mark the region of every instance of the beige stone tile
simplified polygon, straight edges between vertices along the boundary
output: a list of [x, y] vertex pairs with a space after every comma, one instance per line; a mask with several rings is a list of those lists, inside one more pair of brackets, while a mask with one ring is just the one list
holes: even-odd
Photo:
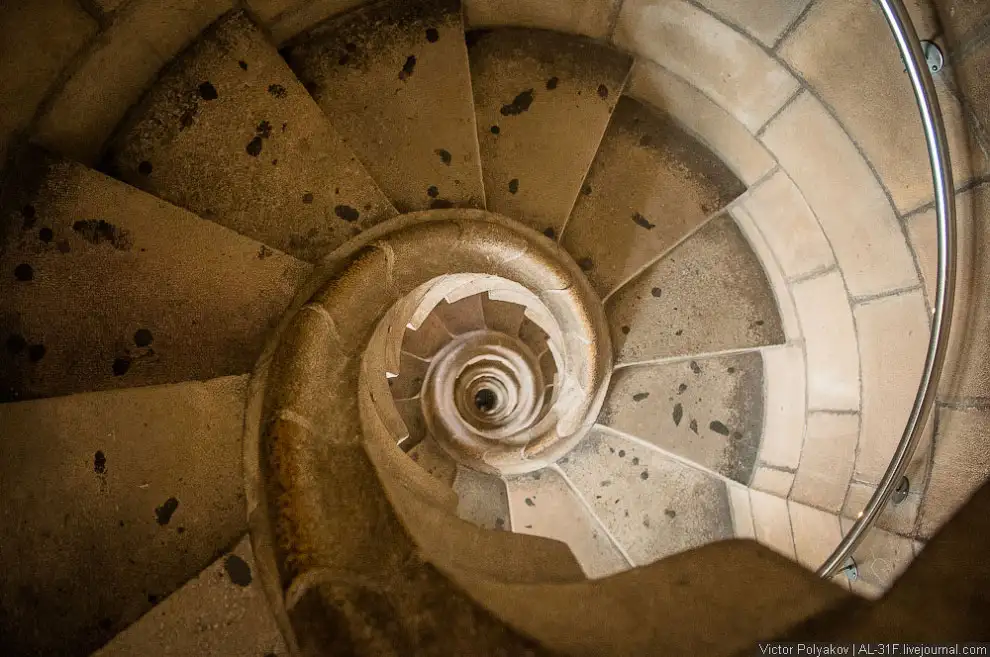
[[494, 300], [485, 295], [482, 302], [486, 325], [493, 330], [500, 331], [514, 336], [518, 334], [524, 319], [525, 308], [519, 304], [498, 300]]
[[451, 303], [443, 302], [433, 310], [440, 318], [447, 330], [453, 335], [458, 335], [486, 328], [482, 300], [482, 295], [473, 295]]
[[748, 484], [753, 470], [762, 422], [762, 365], [759, 353], [752, 352], [731, 356], [623, 368], [614, 373], [606, 400], [599, 418], [599, 423], [653, 444], [690, 462], [744, 484]]
[[613, 40], [619, 46], [666, 67], [698, 88], [752, 131], [758, 130], [785, 102], [798, 89], [798, 82], [779, 64], [754, 43], [717, 19], [681, 0], [627, 0], [622, 7]]
[[921, 290], [903, 295], [879, 299], [856, 305], [854, 314], [858, 330], [863, 384], [862, 423], [855, 471], [857, 480], [874, 484], [879, 482], [897, 446], [917, 391], [928, 342], [928, 316]]
[[740, 204], [733, 207], [730, 212], [762, 266], [773, 293], [775, 299], [786, 341], [791, 342], [802, 340], [802, 332], [790, 286], [764, 235], [744, 205]]
[[[874, 590], [887, 591], [914, 558], [914, 553], [912, 540], [875, 527], [866, 533], [865, 537], [852, 556], [857, 563], [859, 576], [857, 581], [867, 585], [864, 592], [871, 597]], [[841, 518], [841, 525], [843, 534], [847, 533], [853, 524], [852, 520]], [[853, 590], [859, 593], [854, 582]]]
[[795, 477], [793, 472], [781, 470], [760, 465], [755, 469], [750, 487], [755, 491], [761, 491], [782, 498], [787, 498]]
[[812, 95], [804, 92], [768, 126], [762, 139], [798, 187], [819, 220], [830, 242], [851, 294], [855, 296], [871, 295], [916, 285], [918, 281], [914, 263], [892, 207], [869, 167], [843, 130]]
[[772, 170], [776, 163], [772, 157], [748, 129], [728, 112], [711, 100], [691, 84], [662, 67], [647, 60], [639, 60], [634, 65], [625, 93], [651, 106], [671, 115], [725, 162], [744, 183], [751, 186]]
[[759, 228], [786, 277], [790, 279], [828, 268], [835, 263], [835, 257], [820, 224], [797, 187], [784, 171], [779, 171], [751, 190], [741, 204]]
[[267, 600], [248, 537], [243, 537], [229, 553], [221, 557], [134, 624], [113, 638], [110, 643], [94, 653], [92, 657], [126, 657], [147, 653], [149, 645], [163, 655], [197, 654], [230, 655], [264, 654], [268, 657], [281, 657], [289, 654]]
[[24, 129], [33, 117], [38, 106], [61, 71], [97, 30], [97, 22], [74, 0], [13, 0], [3, 4], [3, 23], [0, 29], [0, 60], [3, 64], [0, 74], [0, 86], [5, 90], [0, 97], [0, 162], [5, 161], [8, 141], [16, 132]]
[[801, 346], [785, 346], [763, 350], [764, 374], [764, 424], [759, 453], [759, 462], [792, 470], [797, 468], [801, 456], [805, 430], [806, 388], [805, 357]]
[[606, 309], [617, 363], [632, 363], [667, 357], [693, 355], [783, 343], [784, 336], [774, 297], [760, 262], [731, 217], [724, 215], [712, 220], [661, 260], [620, 289], [607, 300]]
[[423, 359], [430, 359], [444, 346], [452, 340], [452, 336], [438, 316], [430, 314], [417, 329], [407, 328], [403, 338], [402, 347], [403, 351]]
[[806, 343], [808, 387], [808, 404], [810, 410], [859, 410], [860, 400], [858, 349], [851, 310], [841, 276], [838, 272], [833, 271], [825, 275], [797, 283], [792, 287], [795, 303]]
[[512, 519], [512, 531], [555, 539], [567, 543], [589, 578], [604, 577], [628, 569], [629, 565], [597, 518], [593, 516], [560, 473], [550, 467], [531, 474], [508, 478], [506, 482]]
[[[633, 61], [629, 57], [611, 48], [569, 35], [524, 29], [503, 28], [489, 33], [475, 33], [468, 46], [474, 104], [487, 210], [516, 220], [551, 237], [558, 234], [570, 214], [598, 148]], [[506, 111], [521, 93], [530, 101], [524, 111]]]
[[[990, 298], [982, 291], [990, 277], [990, 261], [985, 254], [990, 253], [990, 185], [985, 184], [976, 188], [956, 195], [957, 221], [956, 257], [957, 271], [955, 302], [953, 311], [950, 347], [940, 390], [943, 397], [966, 398], [990, 396], [990, 333], [986, 330], [990, 317]], [[928, 290], [929, 305], [934, 304], [934, 291], [937, 279], [937, 247], [935, 210], [929, 210], [906, 220], [908, 234]]]
[[152, 82], [161, 67], [176, 55], [218, 17], [232, 6], [230, 0], [148, 0], [130, 3], [116, 15], [114, 21], [89, 47], [61, 90], [57, 93], [36, 127], [36, 140], [43, 146], [87, 164], [91, 163], [125, 114]]
[[260, 20], [269, 26], [274, 42], [280, 45], [302, 33], [311, 29], [327, 19], [368, 3], [364, 0], [247, 0], [247, 4], [253, 11], [257, 11]]
[[462, 466], [458, 466], [452, 488], [458, 497], [457, 513], [458, 517], [486, 529], [510, 531], [510, 519], [508, 495], [505, 483], [500, 477], [484, 473]]
[[934, 446], [934, 460], [930, 480], [921, 506], [919, 532], [922, 537], [929, 538], [963, 505], [976, 490], [986, 482], [990, 473], [990, 412], [978, 410], [954, 410], [950, 408], [939, 408]]
[[607, 38], [616, 11], [621, 3], [617, 0], [563, 0], [552, 2], [541, 0], [465, 0], [464, 7], [467, 22], [470, 27], [480, 27], [510, 25], [547, 29], [562, 32], [579, 34], [599, 39]]
[[841, 540], [842, 532], [838, 516], [789, 500], [788, 505], [796, 553], [797, 561], [811, 570], [815, 570], [823, 564]]
[[786, 30], [800, 15], [811, 0], [699, 0], [699, 3], [728, 21], [736, 25], [767, 46], [773, 46]]
[[736, 538], [745, 539], [755, 539], [755, 533], [750, 498], [750, 492], [748, 488], [729, 481], [726, 485], [728, 493], [733, 522], [733, 526]]
[[758, 491], [753, 491], [750, 493], [756, 540], [792, 560], [796, 559], [794, 543], [789, 514], [787, 501], [779, 497]]
[[[779, 52], [808, 82], [835, 111], [840, 121], [874, 166], [890, 193], [898, 210], [904, 212], [922, 205], [933, 197], [930, 167], [916, 103], [899, 54], [890, 36], [889, 29], [877, 4], [868, 2], [850, 4], [825, 2], [814, 5], [806, 18], [781, 46]], [[946, 128], [954, 173], [958, 183], [987, 171], [989, 162], [975, 142], [969, 138], [961, 105], [946, 85], [944, 76], [937, 76], [935, 84]], [[842, 56], [855, 48], [861, 65], [851, 67]], [[918, 31], [925, 32], [927, 28], [922, 23]]]
[[672, 248], [745, 191], [744, 185], [718, 158], [667, 115], [662, 114], [624, 95], [618, 103], [562, 236], [562, 244], [582, 268], [595, 289], [603, 298]]
[[[909, 537], [914, 535], [917, 518], [922, 498], [919, 493], [912, 493], [899, 503], [889, 502], [877, 521], [877, 526], [881, 529]], [[849, 486], [849, 491], [841, 512], [842, 517], [856, 520], [863, 511], [876, 489], [875, 485], [852, 482]]]
[[714, 476], [686, 465], [642, 444], [594, 429], [578, 446], [557, 463], [635, 565], [645, 565], [661, 558], [712, 542], [731, 538], [733, 533], [731, 513], [725, 483]]
[[853, 471], [859, 434], [859, 414], [808, 413], [805, 441], [790, 498], [794, 501], [838, 513], [842, 507]]

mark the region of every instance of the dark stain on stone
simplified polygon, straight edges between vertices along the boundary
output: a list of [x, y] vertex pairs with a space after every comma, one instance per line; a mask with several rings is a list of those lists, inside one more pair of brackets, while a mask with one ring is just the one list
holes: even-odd
[[680, 423], [683, 416], [683, 409], [682, 404], [678, 403], [673, 407], [672, 418], [675, 426], [679, 426]]
[[668, 508], [669, 509], [665, 509], [665, 512], [664, 512], [667, 517], [672, 519], [676, 517], [676, 511]]
[[597, 89], [597, 93], [599, 97], [603, 99], [608, 99], [609, 91], [607, 86], [603, 84], [600, 84]]
[[589, 184], [584, 184], [582, 187], [581, 191], [583, 195], [589, 196], [591, 195], [593, 190], [591, 185]]
[[710, 423], [709, 428], [713, 431], [721, 435], [726, 436], [730, 435], [730, 430], [726, 425], [721, 422], [716, 420]]
[[577, 263], [579, 267], [582, 271], [591, 271], [594, 267], [594, 261], [590, 258], [586, 257], [578, 260]]
[[70, 246], [68, 240], [63, 239], [56, 242], [56, 248], [60, 253], [65, 254], [70, 252]]
[[20, 334], [12, 334], [7, 339], [5, 345], [7, 352], [12, 355], [20, 354], [27, 346], [26, 340]]
[[200, 98], [208, 101], [218, 99], [218, 92], [212, 83], [208, 81], [199, 84], [198, 90]]
[[28, 349], [28, 355], [29, 359], [32, 363], [36, 363], [43, 359], [46, 353], [46, 349], [44, 345], [40, 344], [30, 345]]
[[450, 152], [444, 149], [437, 149], [433, 152], [439, 156], [443, 164], [450, 166], [452, 161], [452, 156]]
[[128, 231], [120, 228], [111, 223], [101, 219], [102, 220], [84, 220], [76, 221], [73, 225], [73, 231], [87, 241], [95, 245], [106, 242], [118, 250], [129, 250], [132, 245]]
[[150, 346], [153, 341], [153, 334], [148, 328], [140, 328], [134, 333], [133, 339], [136, 346], [144, 348]]
[[42, 242], [46, 243], [50, 243], [54, 238], [54, 234], [52, 229], [48, 227], [44, 227], [39, 230], [39, 238]]
[[524, 499], [527, 506], [534, 507], [536, 503], [530, 498], [528, 497]]
[[436, 199], [439, 195], [439, 191], [438, 186], [432, 185], [428, 187], [427, 192], [428, 197]]
[[505, 524], [505, 520], [501, 517], [497, 517], [494, 524], [497, 530], [504, 530]]
[[731, 435], [732, 439], [735, 440], [741, 440], [743, 436], [742, 432], [737, 431], [733, 431]]
[[492, 125], [490, 129], [491, 134], [495, 135], [499, 135], [500, 133], [500, 127], [497, 125]]
[[640, 461], [639, 457], [633, 457], [632, 461], [632, 465], [637, 466], [635, 465], [639, 465]]
[[633, 401], [638, 402], [642, 401], [646, 399], [650, 396], [650, 392], [641, 392], [633, 395], [632, 397]]
[[262, 245], [259, 249], [258, 255], [257, 256], [259, 260], [263, 260], [268, 257], [274, 254], [274, 252], [266, 246]]
[[347, 205], [337, 205], [334, 209], [335, 215], [341, 219], [348, 222], [354, 222], [358, 220], [360, 216], [359, 211], [352, 207]]
[[735, 367], [731, 367], [731, 366], [727, 368], [727, 372], [730, 374], [734, 374], [736, 371]]
[[426, 38], [428, 42], [432, 43], [436, 43], [440, 38], [438, 30], [435, 28], [428, 28], [426, 31]]
[[508, 189], [511, 194], [517, 194], [519, 187], [519, 180], [515, 178], [510, 180], [508, 184]]
[[250, 585], [252, 581], [252, 575], [250, 567], [241, 557], [231, 554], [224, 561], [224, 567], [228, 575], [233, 583], [239, 586], [245, 587]]
[[248, 70], [248, 66], [247, 62], [243, 60], [239, 60], [238, 64], [242, 70]]
[[650, 520], [648, 516], [647, 516], [643, 519], [642, 523], [644, 527], [649, 528], [650, 526]]
[[661, 298], [662, 294], [662, 289], [658, 287], [653, 287], [651, 290], [651, 295], [656, 298]]
[[253, 157], [257, 157], [261, 153], [263, 144], [261, 136], [256, 136], [246, 145], [246, 151], [249, 155]]
[[148, 593], [147, 598], [148, 602], [153, 605], [157, 605], [161, 600], [161, 596], [153, 593]]
[[518, 94], [510, 104], [503, 105], [500, 110], [501, 115], [506, 116], [516, 116], [528, 111], [533, 101], [533, 89], [529, 89]]
[[688, 386], [686, 384], [682, 383], [678, 385], [678, 394], [681, 394], [686, 391]]
[[553, 228], [551, 227], [546, 227], [543, 232], [544, 236], [545, 236], [550, 239], [555, 239], [555, 232]]
[[350, 55], [344, 52], [338, 59], [338, 64], [342, 66], [347, 65], [350, 61]]
[[691, 361], [690, 364], [690, 368], [693, 373], [697, 375], [701, 373], [701, 368], [696, 361]]
[[553, 90], [557, 88], [559, 82], [559, 78], [557, 76], [553, 76], [547, 80], [546, 85], [546, 90]]
[[640, 479], [646, 481], [649, 477], [649, 472], [645, 470], [644, 471], [640, 473]]
[[628, 325], [624, 325], [620, 328], [621, 332], [625, 335], [627, 335], [630, 333], [631, 329]]
[[413, 75], [417, 60], [414, 55], [409, 55], [406, 60], [399, 74], [399, 79], [404, 81]]
[[270, 137], [272, 131], [272, 127], [269, 121], [264, 120], [259, 123], [256, 129], [256, 134], [262, 138], [266, 139]]
[[22, 229], [28, 230], [34, 227], [36, 219], [36, 210], [33, 205], [27, 204], [20, 210], [23, 218]]
[[314, 195], [310, 192], [305, 192], [302, 197], [302, 202], [305, 204], [312, 204], [314, 200]]
[[287, 128], [287, 122], [283, 122], [282, 127], [281, 125], [281, 130], [283, 133], [286, 132]]
[[621, 448], [618, 453], [618, 456], [623, 459], [626, 454], [625, 450], [621, 450]]
[[430, 209], [448, 209], [453, 207], [453, 203], [446, 199], [439, 198], [433, 200], [430, 204]]
[[674, 332], [676, 336], [680, 336], [683, 334], [683, 330], [682, 329], [680, 329]]
[[632, 216], [633, 221], [639, 226], [648, 230], [655, 229], [656, 225], [648, 221], [643, 215], [636, 211]]
[[279, 99], [283, 99], [287, 97], [287, 89], [281, 84], [274, 83], [269, 85], [267, 89], [268, 93], [274, 97]]
[[130, 369], [131, 359], [125, 356], [123, 357], [119, 357], [114, 360], [112, 364], [112, 371], [115, 376], [123, 376]]
[[150, 175], [153, 170], [153, 166], [150, 162], [145, 160], [139, 163], [138, 167], [138, 171], [140, 175], [146, 176]]
[[94, 472], [97, 474], [106, 474], [106, 463], [107, 459], [103, 451], [96, 451], [94, 457]]
[[690, 423], [689, 424], [689, 429], [697, 435], [698, 433], [698, 424], [696, 419], [691, 419]]
[[155, 509], [156, 521], [160, 526], [164, 526], [168, 524], [179, 505], [179, 501], [175, 497], [170, 497], [160, 506]]
[[32, 281], [34, 277], [34, 272], [32, 266], [26, 263], [21, 263], [14, 268], [14, 275], [17, 281], [24, 282]]

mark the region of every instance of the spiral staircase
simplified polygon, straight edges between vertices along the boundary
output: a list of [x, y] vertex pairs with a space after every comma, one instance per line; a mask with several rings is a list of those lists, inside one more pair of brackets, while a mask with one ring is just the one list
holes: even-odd
[[[676, 40], [744, 22], [729, 9], [628, 0], [605, 34], [587, 27], [587, 11], [574, 30], [540, 22], [522, 10], [510, 21], [484, 21], [486, 3], [387, 0], [353, 7], [331, 3], [178, 11], [188, 38], [151, 38], [175, 28], [155, 2], [94, 3], [104, 30], [63, 74], [22, 141], [9, 148], [2, 200], [0, 395], [2, 399], [0, 655], [731, 654], [770, 638], [902, 630], [924, 607], [916, 593], [937, 578], [973, 589], [986, 576], [942, 567], [979, 560], [980, 497], [931, 543], [883, 603], [874, 604], [977, 485], [951, 500], [939, 486], [959, 461], [928, 434], [879, 524], [835, 578], [814, 575], [879, 486], [918, 385], [933, 305], [933, 212], [908, 174], [891, 173], [883, 212], [836, 194], [802, 158], [801, 118], [821, 106], [807, 56], [785, 36], [814, 23], [823, 3], [804, 3], [775, 35], [759, 22], [727, 46], [741, 71], [772, 50], [809, 79], [799, 84], [770, 69], [753, 97], [732, 99], [731, 74], [691, 77], [711, 63], [686, 57], [663, 66], [640, 32]], [[827, 139], [834, 120], [822, 112], [821, 156], [848, 163], [850, 185], [889, 173], [870, 144]], [[960, 612], [963, 595], [928, 599], [944, 616], [940, 632], [974, 632], [986, 598]], [[117, 44], [139, 29], [155, 57], [121, 67]], [[973, 443], [967, 473], [982, 484], [986, 448]], [[108, 89], [129, 84], [140, 92], [123, 110]], [[981, 160], [964, 174], [964, 194], [980, 187]]]

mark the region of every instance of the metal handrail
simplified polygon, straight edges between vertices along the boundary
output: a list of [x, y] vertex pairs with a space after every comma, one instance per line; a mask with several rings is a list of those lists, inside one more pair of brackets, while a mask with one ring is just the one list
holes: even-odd
[[841, 569], [876, 521], [894, 492], [920, 441], [934, 402], [948, 347], [956, 274], [955, 249], [956, 218], [953, 181], [944, 126], [936, 92], [915, 28], [901, 0], [878, 0], [905, 64], [921, 116], [934, 184], [938, 251], [936, 294], [931, 332], [926, 359], [918, 390], [903, 434], [892, 459], [877, 489], [850, 530], [818, 571], [822, 577], [831, 577]]

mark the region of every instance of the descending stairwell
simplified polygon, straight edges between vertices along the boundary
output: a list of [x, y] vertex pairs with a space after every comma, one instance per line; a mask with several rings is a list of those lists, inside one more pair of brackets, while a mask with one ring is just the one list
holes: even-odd
[[[495, 20], [484, 2], [383, 0], [355, 7], [321, 4], [181, 13], [191, 34], [182, 48], [147, 39], [155, 56], [118, 102], [107, 94], [71, 139], [61, 95], [48, 99], [28, 142], [12, 149], [3, 184], [0, 260], [0, 499], [0, 653], [13, 655], [250, 654], [727, 654], [883, 592], [986, 474], [978, 464], [963, 494], [938, 487], [957, 472], [960, 455], [928, 440], [908, 470], [909, 485], [845, 572], [830, 582], [813, 576], [880, 481], [916, 386], [930, 319], [930, 226], [910, 175], [888, 191], [875, 177], [878, 157], [816, 77], [814, 57], [802, 51], [828, 8], [808, 2], [774, 33], [741, 30], [722, 3], [628, 1], [597, 29], [555, 24], [545, 8], [520, 9], [516, 21]], [[107, 29], [62, 77], [69, 90], [117, 54], [126, 30], [147, 22], [143, 0], [106, 12]], [[681, 37], [708, 44], [695, 59], [675, 46]], [[760, 83], [743, 95], [730, 78], [745, 73]], [[805, 128], [821, 150], [804, 153]], [[846, 177], [867, 191], [839, 189]]]

